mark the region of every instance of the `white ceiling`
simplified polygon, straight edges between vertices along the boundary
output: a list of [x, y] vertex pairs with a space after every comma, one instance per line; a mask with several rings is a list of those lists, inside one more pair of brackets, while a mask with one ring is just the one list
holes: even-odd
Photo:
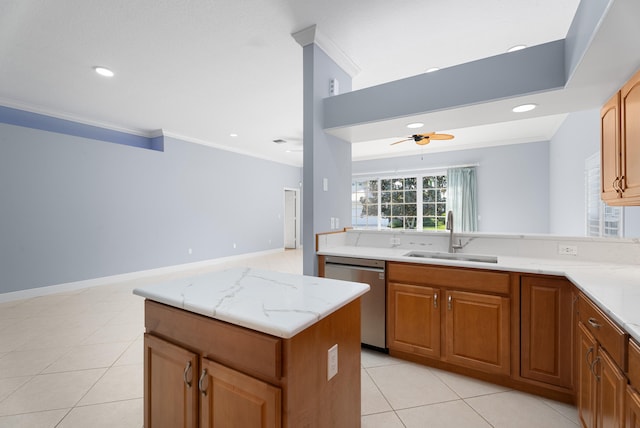
[[[516, 44], [536, 45], [565, 37], [580, 0], [172, 0], [64, 0], [4, 0], [0, 2], [0, 104], [147, 135], [162, 130], [167, 135], [296, 165], [302, 165], [302, 49], [290, 35], [313, 24], [351, 59], [360, 70], [352, 81], [355, 90], [422, 73], [433, 66], [442, 68], [500, 54]], [[550, 139], [569, 110], [553, 109], [522, 121], [506, 120], [496, 124], [456, 121], [453, 129], [436, 129], [456, 134], [456, 140], [445, 148], [432, 143], [429, 150], [453, 149]], [[404, 155], [421, 150], [410, 143], [389, 147], [395, 138], [375, 139], [375, 134], [368, 141], [354, 143], [354, 159]], [[115, 77], [108, 79], [96, 75], [91, 68], [100, 64], [115, 70]], [[571, 109], [592, 108], [593, 99], [584, 104], [566, 103]], [[277, 138], [288, 140], [285, 144], [273, 144]]]

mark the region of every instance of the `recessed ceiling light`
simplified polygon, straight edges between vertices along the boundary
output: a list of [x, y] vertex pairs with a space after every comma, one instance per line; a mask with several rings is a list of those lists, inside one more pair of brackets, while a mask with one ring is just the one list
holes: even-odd
[[95, 72], [102, 76], [107, 77], [112, 77], [114, 76], [114, 72], [111, 70], [105, 67], [99, 66], [95, 66], [97, 67], [94, 67]]
[[433, 67], [428, 69], [427, 68], [426, 73], [436, 72], [434, 71], [437, 71], [441, 69], [437, 67]]
[[424, 123], [419, 122], [415, 122], [407, 125], [407, 128], [411, 129], [415, 129], [420, 128], [424, 126]]
[[522, 104], [524, 105], [520, 105], [513, 108], [512, 111], [518, 113], [530, 111], [536, 108], [538, 106], [535, 104]]
[[232, 133], [231, 132], [230, 137], [238, 137], [238, 134], [234, 133]]
[[515, 45], [507, 50], [507, 52], [513, 52], [524, 49], [528, 46], [525, 45]]

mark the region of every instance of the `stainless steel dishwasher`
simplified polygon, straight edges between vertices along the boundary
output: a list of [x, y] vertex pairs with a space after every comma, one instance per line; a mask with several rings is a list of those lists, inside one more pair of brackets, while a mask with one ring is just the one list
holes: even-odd
[[370, 285], [370, 291], [361, 297], [361, 340], [362, 344], [386, 351], [386, 300], [385, 261], [333, 256], [325, 256], [325, 277], [334, 279], [366, 283]]

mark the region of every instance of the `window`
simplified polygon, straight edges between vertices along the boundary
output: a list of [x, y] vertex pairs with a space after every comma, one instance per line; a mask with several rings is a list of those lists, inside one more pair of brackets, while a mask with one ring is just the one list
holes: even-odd
[[352, 226], [360, 228], [389, 228], [435, 230], [444, 230], [446, 218], [446, 174], [440, 174], [400, 176], [389, 178], [371, 178], [363, 179], [357, 178], [352, 181]]
[[598, 237], [623, 237], [623, 212], [621, 207], [614, 207], [608, 206], [600, 199], [600, 158], [598, 152], [588, 158], [585, 163], [586, 210], [586, 235]]

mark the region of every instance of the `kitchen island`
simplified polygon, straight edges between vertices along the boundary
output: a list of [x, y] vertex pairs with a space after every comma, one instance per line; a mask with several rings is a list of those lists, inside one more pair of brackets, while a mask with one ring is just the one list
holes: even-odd
[[360, 426], [360, 297], [370, 289], [366, 284], [243, 268], [238, 268], [136, 288], [133, 293], [145, 297], [145, 427], [327, 427]]

